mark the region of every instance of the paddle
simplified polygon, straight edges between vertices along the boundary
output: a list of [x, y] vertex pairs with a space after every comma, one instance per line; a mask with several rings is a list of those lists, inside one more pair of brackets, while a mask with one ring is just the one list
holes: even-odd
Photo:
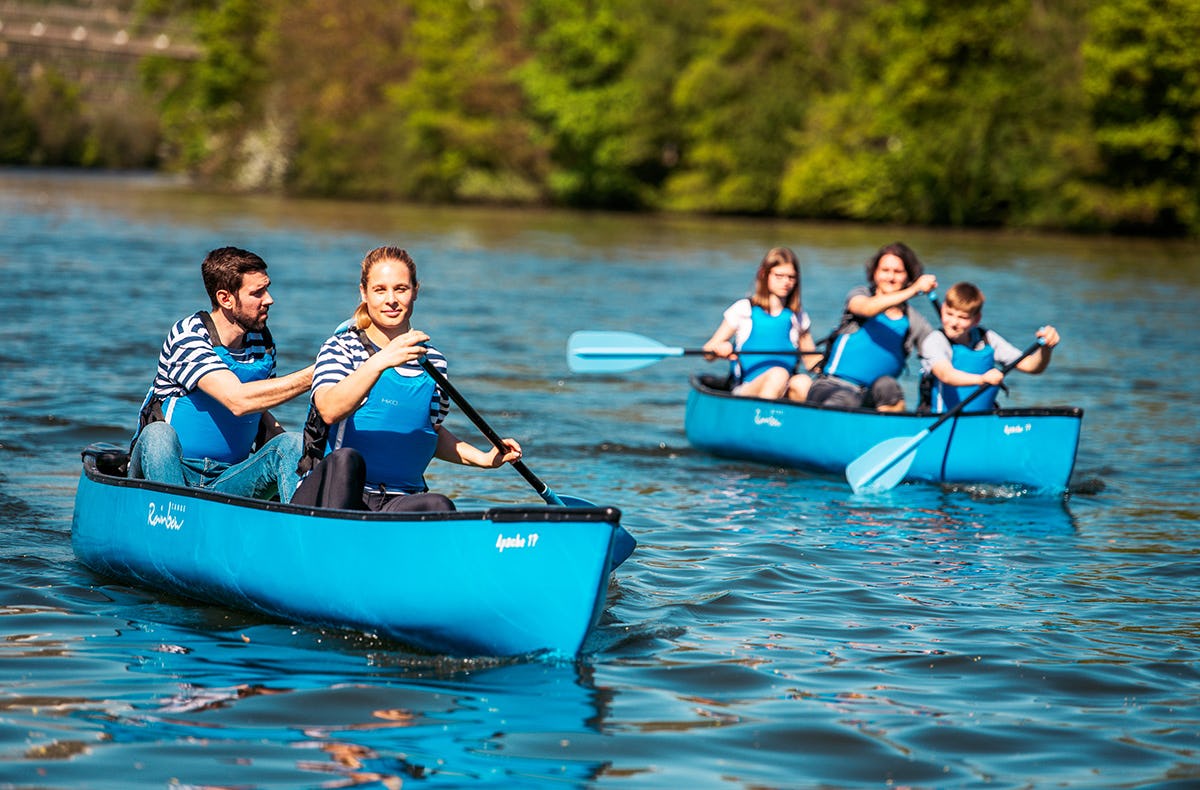
[[[688, 349], [680, 347], [669, 347], [650, 338], [634, 333], [622, 331], [576, 331], [568, 339], [568, 364], [571, 371], [587, 373], [613, 373], [630, 371], [651, 365], [664, 358], [707, 354], [703, 349]], [[740, 351], [738, 356], [757, 355], [796, 355], [798, 350], [791, 348], [777, 351]], [[820, 352], [808, 352], [806, 356], [820, 355]]]
[[[846, 478], [855, 493], [871, 493], [889, 490], [897, 485], [907, 472], [915, 458], [915, 450], [930, 434], [945, 422], [957, 416], [973, 400], [994, 385], [979, 387], [955, 407], [944, 414], [931, 425], [912, 437], [896, 437], [880, 442], [846, 466]], [[1040, 338], [1032, 344], [1014, 361], [1000, 368], [1002, 374], [1007, 374], [1016, 365], [1042, 347], [1045, 341]]]
[[[508, 448], [499, 435], [448, 380], [426, 357], [422, 356], [419, 360], [420, 365], [449, 396], [492, 444], [502, 453], [507, 452]], [[574, 497], [562, 497], [555, 492], [529, 469], [521, 459], [511, 464], [534, 489], [547, 504], [559, 506], [586, 507], [597, 507], [593, 503]]]
[[[419, 364], [448, 395], [490, 442], [503, 453], [507, 447], [500, 436], [436, 367], [423, 355], [419, 360]], [[548, 505], [582, 508], [596, 508], [596, 504], [581, 498], [556, 493], [530, 470], [521, 459], [511, 464], [533, 488]], [[613, 540], [611, 552], [613, 569], [622, 564], [632, 553], [637, 544], [632, 535], [618, 524]]]

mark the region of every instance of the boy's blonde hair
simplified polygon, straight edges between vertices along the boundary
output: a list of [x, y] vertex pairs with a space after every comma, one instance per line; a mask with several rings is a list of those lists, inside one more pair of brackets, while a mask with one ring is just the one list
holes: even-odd
[[951, 286], [947, 291], [945, 297], [945, 305], [953, 309], [961, 311], [976, 317], [982, 309], [985, 299], [981, 290], [973, 284], [968, 282], [959, 282]]

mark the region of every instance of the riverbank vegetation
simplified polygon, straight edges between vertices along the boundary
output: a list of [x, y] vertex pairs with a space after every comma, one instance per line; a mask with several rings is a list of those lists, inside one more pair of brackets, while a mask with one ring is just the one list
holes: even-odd
[[146, 59], [141, 75], [159, 113], [159, 165], [239, 188], [348, 198], [520, 204], [699, 212], [956, 226], [999, 226], [1200, 236], [1200, 6], [1192, 0], [969, 0], [965, 2], [820, 0], [362, 0], [335, 9], [321, 0], [141, 0], [144, 15], [188, 15], [202, 52], [199, 60]]

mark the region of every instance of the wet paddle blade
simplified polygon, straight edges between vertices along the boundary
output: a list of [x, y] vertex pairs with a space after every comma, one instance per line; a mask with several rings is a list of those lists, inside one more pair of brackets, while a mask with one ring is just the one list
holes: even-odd
[[684, 349], [666, 346], [650, 338], [630, 332], [612, 331], [577, 331], [571, 335], [568, 341], [568, 365], [571, 372], [592, 373], [613, 373], [630, 371], [646, 367], [667, 356], [683, 356]]
[[561, 506], [579, 508], [594, 508], [600, 506], [588, 500], [581, 498], [563, 494], [557, 494], [558, 502]]
[[637, 545], [636, 541], [630, 533], [622, 527], [619, 526], [614, 537], [612, 549], [612, 568], [614, 569], [623, 563], [632, 553]]
[[926, 430], [912, 437], [897, 437], [879, 443], [850, 463], [846, 469], [846, 478], [855, 493], [876, 493], [892, 489], [902, 480], [912, 464], [919, 444], [930, 431]]
[[[612, 565], [614, 569], [624, 562], [633, 552], [637, 544], [636, 540], [624, 527], [618, 526], [614, 537], [612, 549]], [[594, 508], [599, 506], [585, 499], [568, 495], [556, 494], [548, 489], [543, 496], [549, 503], [549, 497], [553, 497], [560, 501], [550, 504], [560, 504], [567, 507], [580, 508]]]

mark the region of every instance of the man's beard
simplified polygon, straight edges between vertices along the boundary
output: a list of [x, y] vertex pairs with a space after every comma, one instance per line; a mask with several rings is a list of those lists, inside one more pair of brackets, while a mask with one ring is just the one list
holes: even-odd
[[249, 315], [242, 312], [240, 301], [236, 301], [235, 306], [231, 317], [234, 323], [238, 325], [244, 332], [261, 332], [266, 326], [267, 317], [265, 314], [260, 318], [256, 315]]

